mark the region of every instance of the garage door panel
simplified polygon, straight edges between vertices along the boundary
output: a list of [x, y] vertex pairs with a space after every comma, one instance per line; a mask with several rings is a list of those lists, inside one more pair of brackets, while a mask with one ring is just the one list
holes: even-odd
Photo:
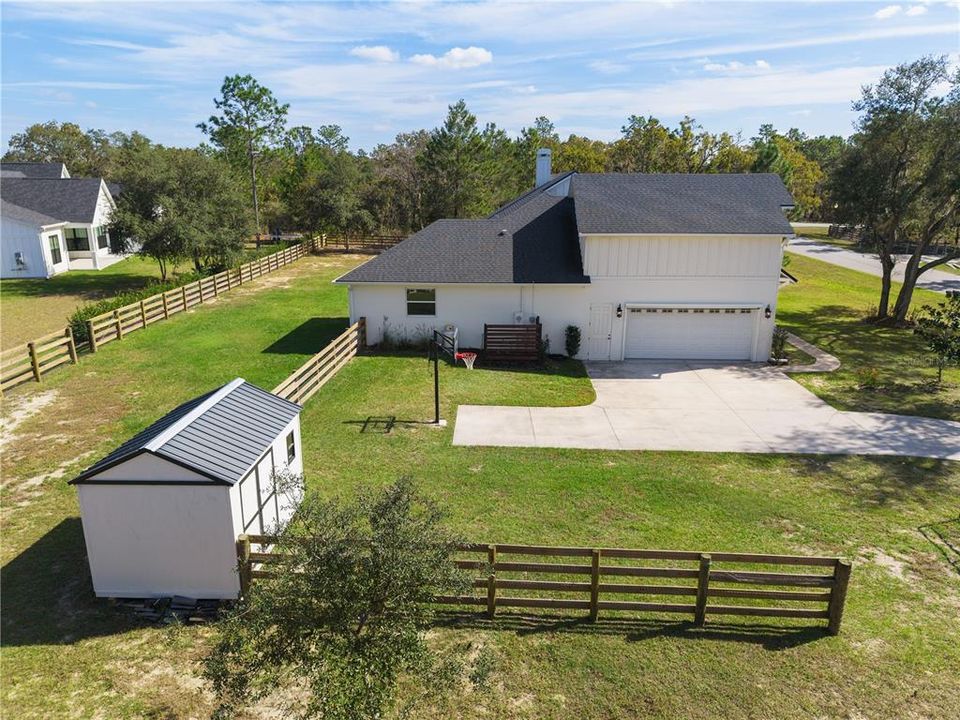
[[673, 308], [630, 308], [624, 358], [734, 360], [746, 360], [752, 356], [753, 335], [755, 320], [755, 310], [694, 308], [681, 309]]

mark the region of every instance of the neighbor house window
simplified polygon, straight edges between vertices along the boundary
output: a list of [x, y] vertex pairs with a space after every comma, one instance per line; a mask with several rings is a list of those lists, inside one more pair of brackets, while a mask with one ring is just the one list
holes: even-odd
[[67, 228], [64, 232], [68, 251], [85, 251], [90, 249], [88, 234], [86, 228]]
[[406, 289], [407, 311], [407, 315], [430, 316], [436, 315], [436, 298], [434, 289]]
[[50, 235], [48, 238], [50, 251], [53, 264], [55, 265], [62, 262], [62, 256], [60, 243], [58, 235]]
[[97, 241], [97, 247], [100, 249], [106, 249], [109, 245], [109, 238], [107, 230], [105, 226], [100, 226], [95, 229]]
[[292, 430], [286, 437], [287, 461], [289, 464], [294, 460], [296, 456], [295, 435]]

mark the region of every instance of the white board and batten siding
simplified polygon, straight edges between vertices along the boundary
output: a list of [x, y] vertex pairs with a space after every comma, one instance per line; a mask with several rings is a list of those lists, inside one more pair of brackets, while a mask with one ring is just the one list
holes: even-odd
[[[275, 469], [302, 476], [303, 468], [298, 406], [238, 379], [171, 412], [75, 479], [93, 588], [97, 596], [138, 598], [179, 595], [204, 599], [235, 599], [240, 591], [235, 542], [241, 533], [274, 532], [292, 516], [302, 497], [302, 486], [280, 495], [273, 486]], [[291, 434], [293, 457], [287, 454]]]
[[[5, 279], [22, 278], [46, 278], [70, 269], [62, 227], [42, 227], [38, 224], [3, 215], [0, 230], [0, 277]], [[55, 237], [60, 251], [60, 263], [55, 263], [50, 248], [51, 237]], [[18, 252], [23, 262], [17, 263]]]

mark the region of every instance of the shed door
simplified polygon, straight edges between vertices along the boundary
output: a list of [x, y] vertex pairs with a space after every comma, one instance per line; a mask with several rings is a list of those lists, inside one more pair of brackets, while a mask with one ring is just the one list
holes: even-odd
[[752, 356], [756, 311], [751, 309], [724, 308], [629, 308], [624, 358], [735, 360], [749, 360]]

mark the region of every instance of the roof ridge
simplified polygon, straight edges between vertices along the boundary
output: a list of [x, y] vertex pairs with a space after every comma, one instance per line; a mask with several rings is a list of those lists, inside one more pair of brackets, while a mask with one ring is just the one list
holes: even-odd
[[184, 429], [195, 420], [231, 393], [238, 387], [246, 382], [243, 378], [238, 377], [220, 388], [162, 432], [148, 442], [143, 448], [154, 453]]

